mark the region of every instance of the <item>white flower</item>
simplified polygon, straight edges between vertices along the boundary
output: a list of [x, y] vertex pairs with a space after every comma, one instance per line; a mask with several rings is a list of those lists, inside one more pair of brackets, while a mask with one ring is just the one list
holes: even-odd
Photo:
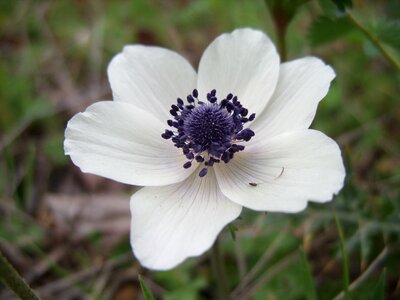
[[316, 57], [306, 57], [281, 64], [274, 46], [265, 33], [250, 29], [240, 29], [220, 36], [206, 49], [200, 61], [198, 75], [186, 60], [176, 53], [162, 48], [137, 45], [128, 46], [110, 62], [108, 73], [114, 100], [95, 103], [84, 112], [76, 115], [69, 121], [65, 134], [65, 152], [82, 171], [99, 175], [128, 184], [146, 186], [132, 196], [130, 206], [132, 215], [131, 242], [134, 253], [143, 266], [151, 269], [166, 270], [174, 267], [189, 257], [200, 255], [210, 247], [224, 226], [239, 216], [242, 206], [258, 211], [299, 212], [306, 207], [308, 201], [327, 202], [342, 188], [345, 173], [339, 147], [334, 141], [319, 131], [308, 129], [315, 115], [318, 103], [327, 93], [335, 72]]

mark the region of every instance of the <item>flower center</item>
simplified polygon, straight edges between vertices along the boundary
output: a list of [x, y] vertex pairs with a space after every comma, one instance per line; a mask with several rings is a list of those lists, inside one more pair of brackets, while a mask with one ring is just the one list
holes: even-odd
[[233, 119], [226, 109], [220, 109], [219, 105], [215, 104], [207, 104], [195, 107], [192, 112], [185, 119], [183, 128], [185, 133], [194, 144], [201, 146], [201, 150], [205, 151], [211, 148], [212, 144], [222, 145], [230, 142], [230, 138], [234, 125]]
[[161, 136], [165, 139], [171, 139], [175, 146], [182, 149], [183, 153], [189, 161], [182, 166], [185, 168], [190, 168], [194, 159], [199, 163], [204, 163], [204, 166], [199, 173], [200, 178], [204, 176], [208, 173], [208, 168], [221, 161], [228, 163], [234, 156], [236, 152], [243, 151], [246, 147], [238, 143], [249, 140], [256, 134], [250, 129], [242, 127], [246, 123], [255, 119], [255, 112], [248, 117], [248, 110], [241, 105], [236, 96], [228, 94], [220, 103], [217, 98], [215, 89], [207, 94], [207, 102], [200, 101], [198, 98], [198, 92], [195, 88], [191, 94], [187, 96], [187, 104], [179, 97], [176, 104], [171, 105], [170, 113], [174, 118], [166, 122], [173, 130], [166, 129]]

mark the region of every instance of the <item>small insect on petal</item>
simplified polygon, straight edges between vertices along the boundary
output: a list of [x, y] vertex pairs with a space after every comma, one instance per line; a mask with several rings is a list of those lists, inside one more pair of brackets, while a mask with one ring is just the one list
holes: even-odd
[[[253, 182], [249, 182], [249, 186], [255, 187], [259, 185], [259, 184], [263, 184], [265, 182], [257, 183]], [[275, 176], [274, 180], [275, 180], [279, 179], [283, 174], [285, 169], [283, 166], [280, 173], [276, 178]]]

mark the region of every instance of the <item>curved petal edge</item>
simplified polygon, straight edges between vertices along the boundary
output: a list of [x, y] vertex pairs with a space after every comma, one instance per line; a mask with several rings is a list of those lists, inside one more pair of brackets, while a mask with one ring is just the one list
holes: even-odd
[[130, 104], [111, 101], [93, 103], [85, 112], [76, 114], [68, 123], [65, 133], [64, 149], [66, 155], [70, 156], [75, 165], [79, 166], [82, 171], [98, 175], [124, 183], [136, 185], [148, 185], [153, 186], [164, 185], [182, 181], [190, 175], [192, 171], [182, 167], [186, 160], [179, 150], [171, 146], [170, 142], [163, 139], [161, 135], [165, 127], [158, 120], [148, 113]]
[[333, 196], [339, 192], [343, 186], [345, 175], [345, 171], [340, 150], [337, 143], [319, 131], [313, 130], [303, 130], [283, 134], [266, 141], [253, 145], [245, 152], [241, 153], [228, 164], [215, 166], [218, 183], [225, 196], [237, 203], [253, 210], [285, 212], [297, 212], [303, 210], [307, 205], [307, 201], [324, 202], [332, 200]]
[[210, 248], [224, 226], [238, 217], [241, 211], [241, 206], [232, 202], [221, 193], [216, 182], [215, 176], [211, 170], [205, 178], [199, 178], [197, 171], [182, 183], [159, 187], [145, 187], [132, 196], [130, 204], [132, 217], [131, 232], [131, 244], [135, 255], [143, 266], [156, 270], [167, 270], [176, 266], [187, 258], [200, 255]]

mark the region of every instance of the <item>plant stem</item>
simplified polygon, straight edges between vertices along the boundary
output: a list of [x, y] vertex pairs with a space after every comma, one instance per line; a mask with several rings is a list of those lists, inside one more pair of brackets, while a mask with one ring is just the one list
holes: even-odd
[[4, 284], [8, 286], [20, 299], [29, 300], [41, 300], [33, 291], [23, 279], [12, 266], [4, 256], [0, 250], [0, 280], [4, 282]]
[[386, 59], [386, 60], [399, 70], [400, 70], [400, 62], [388, 52], [376, 36], [371, 33], [350, 11], [347, 11], [347, 15], [350, 21], [369, 39], [382, 54]]
[[343, 262], [343, 278], [344, 292], [344, 296], [345, 300], [349, 300], [350, 299], [349, 286], [350, 282], [349, 275], [349, 264], [348, 257], [345, 245], [345, 239], [342, 227], [335, 210], [333, 210], [333, 213], [337, 228], [340, 240], [340, 246]]
[[285, 62], [287, 59], [287, 55], [286, 38], [287, 24], [284, 25], [286, 26], [279, 27], [276, 24], [277, 40], [278, 50], [280, 55], [281, 61], [281, 62]]
[[[389, 253], [389, 250], [387, 246], [382, 250], [382, 251], [362, 274], [349, 285], [349, 291], [355, 290], [357, 288], [369, 277], [370, 277], [383, 262], [386, 258]], [[344, 298], [344, 292], [342, 291], [332, 300], [340, 300]]]
[[294, 15], [288, 11], [288, 7], [285, 5], [284, 1], [277, 1], [265, 0], [266, 5], [269, 9], [275, 28], [278, 50], [280, 56], [281, 62], [287, 61], [287, 57], [286, 36], [287, 28], [290, 22]]
[[223, 259], [223, 257], [221, 254], [219, 242], [218, 238], [217, 238], [210, 252], [211, 258], [212, 269], [214, 273], [215, 280], [217, 283], [218, 287], [219, 297], [218, 299], [223, 300], [230, 300], [227, 280], [225, 266]]

